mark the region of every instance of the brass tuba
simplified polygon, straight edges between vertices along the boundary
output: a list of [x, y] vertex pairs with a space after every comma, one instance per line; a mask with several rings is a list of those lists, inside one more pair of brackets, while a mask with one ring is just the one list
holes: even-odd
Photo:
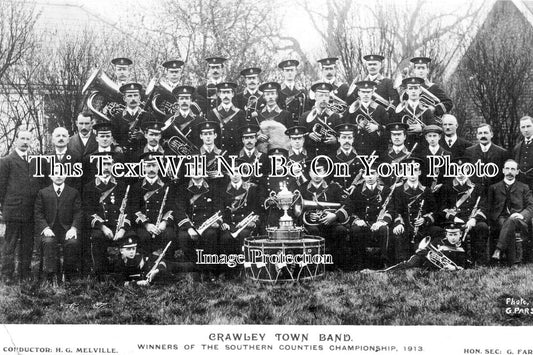
[[99, 69], [95, 69], [82, 89], [82, 94], [90, 93], [87, 99], [87, 107], [95, 114], [99, 117], [107, 121], [111, 120], [109, 116], [115, 116], [123, 111], [125, 107], [121, 102], [122, 98], [118, 85], [105, 74], [101, 68]]
[[433, 245], [431, 243], [431, 238], [428, 236], [421, 240], [418, 246], [418, 251], [427, 251], [426, 258], [434, 265], [440, 270], [462, 270], [464, 267], [459, 266]]

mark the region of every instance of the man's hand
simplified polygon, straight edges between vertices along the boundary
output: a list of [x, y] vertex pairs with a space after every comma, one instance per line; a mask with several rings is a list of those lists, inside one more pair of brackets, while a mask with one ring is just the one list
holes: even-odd
[[410, 124], [408, 131], [411, 133], [421, 133], [423, 129], [422, 130], [422, 125], [419, 123], [411, 125]]
[[334, 135], [330, 134], [327, 134], [325, 139], [324, 142], [326, 144], [335, 144], [337, 143], [337, 139]]
[[115, 241], [123, 238], [125, 234], [125, 230], [126, 229], [123, 228], [119, 229], [119, 230], [116, 235], [113, 239]]
[[55, 235], [51, 228], [48, 227], [44, 229], [42, 233], [45, 237], [54, 237]]
[[77, 229], [75, 227], [71, 227], [66, 233], [65, 238], [66, 240], [75, 239], [77, 236]]
[[307, 136], [311, 139], [316, 142], [320, 142], [322, 139], [321, 135], [320, 135], [315, 132], [312, 132]]
[[147, 223], [145, 226], [145, 229], [151, 234], [155, 235], [159, 235], [161, 232], [155, 225], [151, 223]]
[[322, 217], [319, 221], [320, 223], [325, 225], [329, 225], [335, 221], [336, 219], [336, 214], [335, 214], [331, 212], [328, 211], [324, 212]]
[[221, 230], [225, 231], [230, 229], [230, 226], [226, 223], [222, 223], [221, 228]]
[[521, 213], [516, 212], [512, 214], [511, 214], [509, 218], [516, 219], [524, 219], [523, 215], [519, 214]]
[[404, 226], [401, 224], [400, 224], [395, 227], [394, 226], [393, 232], [395, 235], [399, 235], [403, 233], [404, 233]]
[[199, 236], [199, 235], [194, 228], [189, 228], [187, 231], [192, 240], [198, 240]]
[[379, 126], [373, 123], [369, 122], [366, 126], [366, 130], [368, 133], [372, 133], [378, 130], [379, 128]]
[[151, 284], [146, 280], [139, 280], [141, 281], [137, 281], [136, 284], [139, 286], [148, 286]]
[[146, 276], [149, 283], [153, 281], [154, 277], [159, 273], [159, 269], [154, 269], [156, 270], [151, 270]]
[[101, 229], [101, 230], [106, 238], [111, 239], [113, 239], [113, 233], [110, 228], [102, 224]]
[[379, 230], [382, 226], [386, 226], [387, 224], [383, 221], [377, 221], [370, 227], [371, 231], [375, 231]]
[[417, 219], [416, 219], [414, 223], [414, 226], [419, 227], [423, 225], [425, 221], [426, 220], [422, 217], [421, 217]]
[[352, 223], [359, 227], [363, 227], [367, 225], [367, 224], [364, 220], [360, 219], [356, 220]]
[[258, 143], [259, 142], [265, 142], [269, 140], [269, 138], [266, 134], [260, 133], [257, 136]]
[[162, 221], [157, 227], [160, 231], [164, 231], [167, 227], [167, 223], [166, 221]]
[[466, 228], [471, 229], [474, 227], [475, 227], [476, 223], [476, 219], [474, 218], [470, 218], [467, 222], [465, 226]]

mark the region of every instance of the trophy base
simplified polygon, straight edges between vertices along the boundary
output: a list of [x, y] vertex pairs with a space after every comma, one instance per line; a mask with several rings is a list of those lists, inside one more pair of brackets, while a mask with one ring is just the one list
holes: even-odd
[[292, 226], [289, 228], [284, 229], [276, 227], [272, 227], [266, 228], [267, 234], [269, 240], [295, 240], [302, 239], [304, 230], [303, 227], [296, 227]]

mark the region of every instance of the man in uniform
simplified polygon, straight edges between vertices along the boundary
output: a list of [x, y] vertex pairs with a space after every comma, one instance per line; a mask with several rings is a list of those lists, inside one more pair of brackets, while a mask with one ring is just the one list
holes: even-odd
[[197, 102], [205, 115], [211, 110], [216, 108], [219, 103], [217, 96], [217, 85], [224, 81], [225, 73], [224, 63], [228, 60], [222, 57], [211, 57], [205, 59], [208, 65], [207, 78], [207, 83], [197, 87], [196, 92], [196, 97], [195, 102]]
[[263, 93], [262, 97], [265, 103], [262, 109], [258, 111], [258, 115], [257, 119], [259, 123], [268, 120], [273, 120], [278, 122], [282, 124], [287, 128], [292, 125], [291, 114], [287, 111], [283, 109], [282, 110], [278, 104], [278, 100], [279, 94], [281, 88], [279, 84], [275, 82], [269, 82], [262, 84], [258, 89]]
[[442, 117], [442, 126], [444, 133], [444, 138], [445, 148], [450, 151], [452, 160], [454, 158], [465, 156], [466, 149], [473, 144], [463, 138], [457, 136], [458, 123], [456, 117], [450, 114], [444, 114]]
[[[397, 106], [400, 101], [398, 92], [393, 86], [393, 82], [390, 78], [386, 78], [381, 74], [382, 70], [384, 57], [377, 54], [370, 54], [363, 57], [365, 68], [367, 72], [367, 76], [362, 81], [371, 81], [376, 83], [376, 87], [374, 93], [376, 97], [372, 99], [384, 107], [388, 111], [389, 115], [393, 115], [395, 106]], [[347, 102], [349, 105], [357, 99], [357, 92], [358, 87], [356, 78], [349, 88], [347, 95]]]
[[482, 164], [494, 163], [498, 168], [497, 174], [493, 177], [473, 175], [471, 178], [473, 183], [480, 184], [483, 186], [484, 195], [487, 195], [489, 186], [503, 179], [503, 174], [502, 170], [505, 162], [509, 157], [508, 151], [502, 147], [492, 143], [493, 134], [492, 127], [488, 124], [483, 123], [477, 129], [476, 137], [479, 143], [466, 148], [465, 155], [470, 158], [471, 162], [475, 164], [479, 160]]
[[422, 185], [419, 181], [423, 161], [418, 158], [412, 157], [404, 160], [403, 163], [409, 164], [411, 168], [406, 169], [405, 174], [407, 180], [403, 185], [396, 188], [393, 195], [395, 217], [393, 232], [395, 239], [396, 261], [406, 260], [414, 251], [415, 247], [420, 241], [422, 236], [429, 235], [439, 235], [440, 228], [430, 228], [434, 223], [435, 220], [433, 215], [436, 208], [436, 204], [433, 194], [430, 189]]
[[423, 88], [425, 89], [437, 99], [437, 102], [434, 102], [434, 105], [428, 106], [428, 107], [433, 113], [435, 117], [441, 117], [442, 115], [450, 112], [453, 106], [453, 102], [440, 86], [438, 84], [430, 82], [428, 79], [430, 58], [426, 57], [413, 57], [410, 61], [413, 65], [413, 76], [423, 79]]
[[163, 123], [156, 121], [147, 121], [143, 123], [141, 128], [144, 133], [144, 137], [146, 144], [132, 154], [128, 160], [134, 162], [139, 162], [141, 157], [144, 153], [153, 152], [157, 152], [163, 154], [164, 150], [160, 143], [162, 131]]
[[125, 109], [115, 117], [112, 118], [113, 126], [113, 136], [118, 144], [125, 152], [130, 153], [140, 148], [145, 143], [141, 128], [144, 122], [151, 120], [149, 113], [143, 110], [140, 106], [141, 99], [142, 85], [138, 83], [129, 83], [121, 86], [120, 91], [123, 95], [123, 99], [126, 105]]
[[31, 276], [30, 268], [33, 246], [34, 224], [34, 204], [37, 194], [43, 183], [43, 179], [36, 177], [38, 159], [29, 160], [29, 151], [33, 136], [30, 131], [20, 130], [16, 133], [15, 147], [10, 154], [0, 160], [0, 204], [5, 225], [4, 243], [2, 253], [2, 277], [5, 282], [10, 283], [14, 281], [16, 247], [19, 243], [18, 263], [19, 269], [18, 275], [21, 281]]
[[156, 160], [158, 156], [162, 156], [162, 154], [157, 152], [147, 152], [140, 157], [143, 164], [145, 176], [141, 181], [132, 186], [131, 205], [131, 213], [136, 225], [136, 234], [139, 238], [139, 247], [146, 253], [152, 253], [165, 247], [168, 242], [173, 241], [165, 256], [168, 260], [173, 260], [175, 251], [177, 250], [178, 244], [174, 228], [174, 202], [175, 192], [169, 184], [162, 181], [159, 175], [159, 168]]
[[[392, 254], [393, 246], [389, 239], [389, 227], [393, 218], [388, 210], [393, 209], [391, 198], [392, 199], [390, 188], [378, 183], [378, 176], [375, 168], [371, 168], [367, 174], [363, 172], [363, 177], [364, 183], [358, 185], [353, 192], [344, 202], [344, 206], [337, 214], [340, 223], [348, 222], [353, 219], [350, 231], [351, 246], [354, 253], [355, 260], [358, 267], [367, 267], [371, 264], [377, 261], [379, 265], [388, 264], [390, 260], [394, 259]], [[376, 249], [380, 250], [376, 253]]]
[[376, 82], [366, 81], [361, 81], [356, 83], [358, 90], [358, 99], [350, 105], [348, 110], [344, 113], [343, 121], [347, 123], [357, 124], [357, 131], [355, 143], [355, 148], [359, 154], [363, 154], [367, 155], [375, 152], [379, 154], [387, 149], [387, 139], [385, 138], [385, 127], [389, 122], [389, 117], [384, 107], [372, 100], [372, 96], [376, 86]]
[[338, 114], [331, 111], [327, 108], [329, 99], [329, 95], [333, 88], [330, 83], [321, 82], [313, 85], [311, 89], [315, 94], [315, 104], [312, 110], [305, 112], [300, 119], [300, 126], [305, 126], [309, 133], [306, 148], [312, 157], [323, 154], [331, 157], [334, 154], [337, 142], [336, 132], [333, 128], [342, 123], [341, 118]]
[[297, 87], [295, 80], [297, 73], [297, 68], [299, 64], [299, 61], [291, 59], [289, 60], [285, 60], [279, 63], [278, 67], [282, 72], [284, 81], [281, 84], [281, 88], [278, 101], [280, 103], [280, 107], [290, 112], [291, 123], [290, 125], [298, 124], [300, 117], [305, 110], [306, 101], [307, 99], [305, 90]]
[[[429, 172], [430, 164], [430, 156], [438, 156], [443, 157], [450, 156], [450, 152], [441, 147], [439, 143], [442, 135], [442, 128], [436, 125], [429, 125], [424, 127], [423, 132], [426, 144], [421, 145], [415, 150], [414, 155], [418, 157], [424, 161], [424, 165], [421, 177], [421, 183], [425, 186], [429, 187], [433, 193], [437, 193], [444, 182], [444, 169], [435, 168], [433, 172]], [[437, 176], [433, 177], [428, 176], [430, 173]], [[436, 164], [440, 162], [435, 161]]]
[[217, 138], [219, 130], [219, 126], [217, 122], [211, 121], [206, 121], [198, 124], [197, 130], [199, 131], [201, 141], [203, 143], [200, 148], [200, 155], [205, 156], [207, 173], [209, 182], [213, 187], [219, 189], [222, 182], [222, 178], [219, 173], [218, 168], [217, 157], [225, 156], [227, 152], [224, 152], [216, 146], [215, 142]]
[[527, 236], [528, 226], [531, 220], [533, 209], [533, 197], [531, 191], [527, 185], [515, 179], [518, 174], [518, 164], [513, 160], [507, 160], [504, 165], [503, 171], [504, 175], [504, 180], [490, 186], [488, 198], [489, 214], [489, 218], [496, 231], [499, 231], [496, 248], [492, 256], [493, 259], [498, 260], [502, 259], [505, 252], [508, 264], [511, 265], [522, 262], [522, 240]]
[[[488, 247], [488, 243], [489, 229], [487, 224], [486, 195], [482, 186], [474, 183], [464, 174], [459, 173], [454, 179], [443, 186], [438, 203], [438, 220], [447, 222], [460, 220], [461, 223], [466, 223], [466, 227], [468, 231], [467, 239], [462, 238], [465, 245], [469, 246], [468, 250], [473, 262], [480, 264], [487, 264], [489, 260]], [[461, 157], [452, 161], [460, 166], [471, 162], [469, 158], [465, 157]]]
[[102, 162], [103, 167], [102, 176], [96, 177], [85, 185], [83, 191], [83, 210], [85, 211], [90, 229], [90, 235], [91, 255], [93, 271], [97, 277], [108, 271], [110, 266], [107, 252], [107, 248], [113, 246], [114, 242], [121, 240], [130, 229], [131, 223], [128, 208], [128, 204], [123, 205], [131, 196], [130, 191], [126, 197], [127, 186], [123, 181], [116, 179], [111, 174], [111, 170], [114, 160], [114, 152], [95, 154], [106, 158]]
[[406, 87], [405, 91], [407, 95], [407, 99], [399, 104], [396, 109], [396, 117], [394, 120], [409, 124], [407, 145], [410, 149], [415, 143], [421, 143], [421, 138], [423, 127], [430, 124], [437, 124], [431, 111], [421, 103], [420, 99], [421, 91], [421, 86], [424, 82], [423, 79], [416, 77], [402, 79], [402, 84]]
[[[387, 124], [387, 129], [390, 134], [391, 146], [385, 154], [380, 157], [380, 161], [384, 163], [398, 163], [410, 156], [412, 152], [408, 150], [405, 144], [407, 137], [407, 133], [408, 125], [404, 123], [398, 122]], [[388, 177], [381, 177], [382, 181], [388, 186], [399, 180], [396, 176], [392, 175]], [[377, 165], [377, 161], [375, 164]]]
[[289, 137], [290, 146], [288, 152], [288, 160], [290, 164], [298, 163], [300, 166], [299, 174], [296, 178], [297, 183], [300, 187], [300, 185], [307, 182], [308, 180], [305, 175], [304, 172], [307, 162], [309, 158], [307, 151], [304, 147], [305, 140], [305, 136], [308, 132], [304, 126], [294, 126], [289, 128], [285, 131], [285, 135]]
[[[337, 67], [336, 63], [339, 58], [331, 57], [329, 58], [325, 58], [318, 60], [319, 65], [320, 63], [321, 77], [320, 82], [324, 82], [329, 84], [332, 86], [332, 90], [330, 92], [330, 101], [334, 106], [338, 105], [343, 106], [343, 110], [336, 110], [337, 113], [342, 114], [347, 107], [347, 101], [346, 103], [348, 89], [348, 85], [345, 83], [339, 83], [337, 80]], [[315, 93], [313, 89], [309, 94], [310, 100], [315, 100]]]
[[362, 182], [362, 165], [358, 157], [358, 154], [354, 147], [354, 139], [356, 126], [352, 124], [347, 123], [334, 127], [338, 134], [339, 147], [333, 159], [334, 163], [340, 163], [348, 165], [349, 175], [348, 177], [344, 176], [333, 176], [332, 180], [338, 183], [346, 192], [348, 194], [352, 193], [356, 185], [357, 184]]
[[245, 112], [246, 120], [249, 122], [255, 122], [255, 118], [257, 117], [258, 113], [265, 105], [265, 101], [262, 96], [262, 92], [259, 88], [259, 75], [262, 69], [253, 67], [242, 70], [240, 74], [244, 77], [245, 85], [244, 90], [236, 94], [234, 100], [236, 108], [237, 107]]
[[[160, 79], [157, 77], [152, 79], [146, 88], [147, 106], [147, 110], [155, 117], [162, 120], [165, 116], [174, 114], [173, 109], [175, 105], [169, 106], [169, 105], [161, 107], [158, 106], [158, 110], [153, 109], [153, 101], [156, 95], [158, 97], [156, 101], [157, 103], [164, 101], [168, 104], [172, 104], [177, 100], [174, 96], [174, 89], [180, 85], [181, 74], [182, 74], [184, 62], [180, 60], [169, 60], [162, 64], [166, 75]], [[160, 118], [158, 117], [163, 112], [164, 116]]]
[[[309, 161], [307, 165], [308, 174], [310, 181], [300, 187], [301, 196], [303, 200], [313, 201], [319, 205], [326, 205], [331, 202], [338, 205], [338, 207], [309, 209], [303, 213], [303, 224], [308, 234], [321, 236], [326, 239], [326, 251], [329, 251], [333, 256], [334, 264], [340, 268], [347, 268], [352, 261], [347, 244], [348, 230], [344, 224], [337, 222], [337, 215], [342, 199], [343, 192], [341, 186], [334, 182], [328, 184], [324, 179], [327, 165], [324, 159], [320, 159], [313, 162]], [[349, 221], [345, 220], [342, 222], [346, 223]]]
[[219, 146], [223, 151], [227, 151], [227, 155], [237, 154], [240, 149], [240, 131], [247, 123], [244, 112], [238, 108], [234, 106], [232, 102], [237, 85], [229, 82], [222, 82], [217, 85], [217, 94], [221, 102], [220, 105], [210, 111], [207, 115], [207, 120], [218, 122], [221, 134], [218, 140], [220, 142]]
[[[242, 162], [254, 165], [257, 160], [261, 165], [259, 170], [259, 174], [262, 174], [267, 169], [268, 159], [265, 153], [258, 151], [256, 147], [257, 141], [257, 136], [259, 131], [259, 127], [255, 125], [251, 124], [246, 126], [242, 129], [241, 135], [242, 139], [243, 147], [238, 154], [238, 159]], [[249, 181], [256, 183], [258, 182], [258, 177], [253, 176], [244, 180]]]
[[83, 161], [86, 157], [97, 149], [98, 145], [95, 139], [95, 135], [93, 132], [93, 123], [92, 114], [89, 112], [83, 111], [78, 114], [76, 121], [77, 133], [70, 137], [67, 145], [67, 149], [72, 152], [77, 161]]
[[131, 66], [132, 68], [133, 62], [130, 58], [119, 57], [111, 60], [113, 66], [115, 79], [118, 87], [120, 87], [125, 84], [131, 81], [132, 77]]

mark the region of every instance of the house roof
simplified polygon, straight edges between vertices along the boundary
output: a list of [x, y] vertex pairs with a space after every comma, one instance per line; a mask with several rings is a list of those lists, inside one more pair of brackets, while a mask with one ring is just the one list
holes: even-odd
[[463, 38], [463, 39], [458, 45], [448, 64], [443, 73], [443, 81], [448, 81], [453, 74], [457, 69], [461, 60], [470, 46], [472, 42], [476, 37], [479, 30], [486, 21], [488, 16], [497, 2], [506, 1], [513, 3], [526, 20], [533, 26], [533, 1], [515, 0], [490, 0], [485, 2], [485, 6], [480, 11], [474, 21], [472, 28], [473, 28], [473, 32]]

